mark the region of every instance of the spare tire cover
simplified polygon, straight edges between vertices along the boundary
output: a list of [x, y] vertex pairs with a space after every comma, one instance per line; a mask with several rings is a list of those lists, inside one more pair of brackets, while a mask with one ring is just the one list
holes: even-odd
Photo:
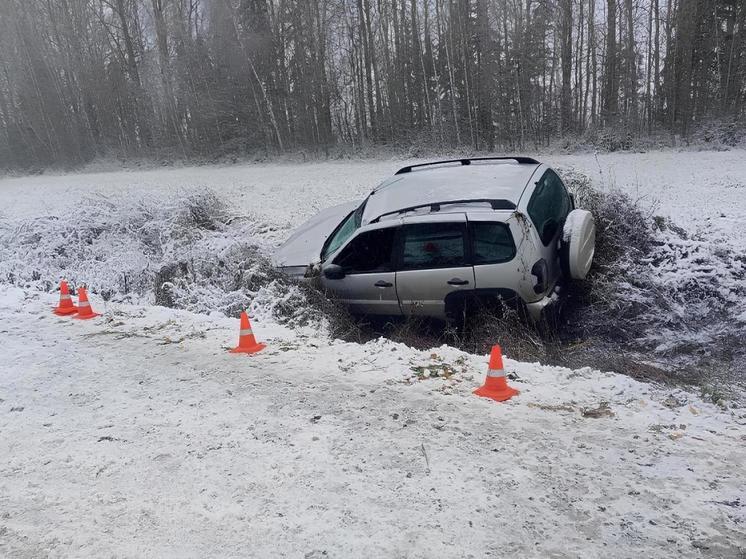
[[580, 280], [585, 279], [591, 267], [595, 249], [596, 228], [592, 214], [588, 210], [576, 209], [569, 213], [563, 229], [562, 248], [561, 253], [563, 268], [569, 274], [571, 278]]

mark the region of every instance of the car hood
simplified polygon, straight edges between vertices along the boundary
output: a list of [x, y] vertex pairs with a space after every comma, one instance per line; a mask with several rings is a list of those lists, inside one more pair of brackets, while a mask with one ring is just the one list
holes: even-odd
[[360, 205], [360, 201], [353, 201], [326, 209], [315, 216], [296, 229], [283, 245], [279, 247], [272, 257], [275, 266], [284, 267], [306, 266], [319, 261], [322, 248], [327, 238], [347, 215]]

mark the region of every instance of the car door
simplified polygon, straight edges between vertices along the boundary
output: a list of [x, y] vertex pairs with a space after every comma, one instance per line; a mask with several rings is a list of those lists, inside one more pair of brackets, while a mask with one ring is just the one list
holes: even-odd
[[566, 218], [572, 208], [572, 202], [566, 188], [557, 174], [549, 168], [537, 183], [527, 206], [527, 213], [535, 226], [540, 242], [539, 249], [543, 258], [547, 264], [549, 276], [548, 287], [552, 287], [560, 277], [561, 273], [558, 244]]
[[345, 275], [339, 279], [322, 278], [323, 285], [339, 300], [348, 306], [351, 312], [363, 314], [396, 315], [401, 313], [396, 291], [396, 275], [393, 269], [392, 257], [396, 228], [390, 226], [371, 230], [362, 231], [349, 242], [332, 260], [333, 264], [341, 267]]
[[475, 288], [482, 292], [489, 292], [507, 299], [513, 297], [515, 293], [525, 300], [535, 296], [531, 284], [522, 280], [526, 266], [522, 258], [516, 258], [518, 253], [514, 238], [520, 238], [521, 233], [520, 226], [513, 213], [506, 220], [500, 220], [493, 212], [481, 214], [475, 213], [468, 216], [469, 237], [471, 245], [471, 260], [474, 270]]
[[442, 318], [446, 316], [446, 299], [456, 293], [474, 289], [474, 277], [473, 268], [468, 264], [466, 236], [466, 218], [464, 214], [449, 214], [441, 216], [429, 216], [426, 220], [414, 218], [402, 225], [399, 234], [396, 263], [397, 268], [396, 279], [397, 292], [401, 308], [403, 314], [429, 316]]

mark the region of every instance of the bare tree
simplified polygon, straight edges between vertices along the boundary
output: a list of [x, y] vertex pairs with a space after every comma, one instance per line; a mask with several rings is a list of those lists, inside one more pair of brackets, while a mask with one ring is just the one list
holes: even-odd
[[220, 157], [298, 149], [326, 151], [334, 142], [356, 145], [366, 142], [510, 151], [545, 145], [559, 137], [587, 135], [591, 142], [604, 127], [611, 135], [628, 132], [689, 134], [707, 120], [724, 119], [728, 126], [746, 126], [746, 3], [739, 0], [356, 0], [6, 0], [0, 3], [0, 169], [79, 165], [97, 156]]

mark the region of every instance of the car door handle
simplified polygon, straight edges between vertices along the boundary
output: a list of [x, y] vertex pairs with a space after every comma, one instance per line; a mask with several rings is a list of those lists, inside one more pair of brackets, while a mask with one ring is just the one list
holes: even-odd
[[459, 278], [454, 278], [446, 282], [450, 285], [459, 286], [466, 285], [470, 284], [468, 280], [463, 280]]
[[384, 280], [380, 280], [374, 284], [375, 287], [382, 288], [386, 288], [393, 287], [393, 284]]

